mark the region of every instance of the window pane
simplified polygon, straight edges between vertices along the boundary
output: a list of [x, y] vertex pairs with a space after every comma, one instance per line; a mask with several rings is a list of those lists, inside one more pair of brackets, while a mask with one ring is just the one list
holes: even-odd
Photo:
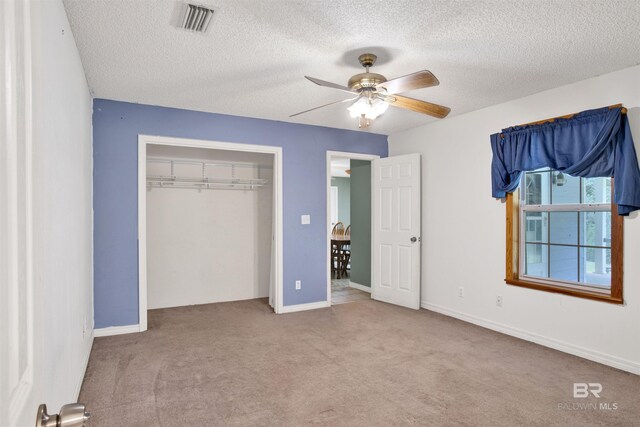
[[583, 203], [611, 203], [611, 178], [583, 178]]
[[611, 249], [589, 248], [580, 248], [581, 266], [581, 281], [590, 284], [602, 286], [606, 288], [610, 288], [611, 278]]
[[565, 173], [557, 171], [551, 171], [551, 193], [552, 204], [569, 204], [580, 203], [581, 190], [579, 177], [573, 177]]
[[567, 244], [578, 245], [578, 212], [550, 212], [550, 219], [549, 223], [550, 229], [550, 243], [563, 244]]
[[[593, 178], [584, 178], [574, 177], [562, 172], [545, 168], [524, 173], [521, 182], [521, 220], [519, 230], [519, 237], [523, 243], [524, 254], [520, 254], [523, 267], [522, 275], [532, 278], [548, 279], [545, 282], [560, 282], [577, 283], [603, 289], [611, 289], [611, 228], [612, 214], [608, 207], [612, 199], [612, 178], [607, 177]], [[526, 205], [543, 205], [543, 212], [533, 212]], [[583, 204], [582, 208], [594, 210], [579, 212], [570, 206], [558, 206]], [[583, 206], [587, 204], [601, 204], [606, 211], [594, 211], [601, 208]], [[545, 210], [544, 205], [549, 205]]]
[[550, 278], [559, 280], [572, 281], [578, 281], [578, 247], [554, 246], [550, 246]]
[[535, 242], [546, 243], [548, 235], [548, 212], [525, 212], [525, 242]]
[[525, 198], [524, 203], [529, 205], [550, 204], [549, 196], [550, 188], [549, 182], [550, 178], [550, 172], [547, 168], [546, 170], [541, 170], [525, 173]]
[[541, 244], [525, 244], [525, 274], [527, 275], [539, 277], [548, 277], [548, 246]]
[[611, 212], [580, 212], [580, 245], [611, 247]]

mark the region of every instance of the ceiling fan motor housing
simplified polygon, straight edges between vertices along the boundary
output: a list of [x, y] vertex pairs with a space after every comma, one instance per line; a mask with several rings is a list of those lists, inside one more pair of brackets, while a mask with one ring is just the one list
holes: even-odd
[[381, 74], [365, 72], [365, 73], [356, 74], [349, 79], [348, 83], [348, 87], [353, 91], [359, 91], [364, 88], [372, 88], [379, 84], [387, 81], [387, 79]]
[[361, 91], [361, 89], [370, 88], [375, 88], [376, 85], [388, 81], [383, 75], [369, 72], [369, 68], [375, 63], [377, 56], [371, 53], [365, 53], [357, 57], [361, 65], [366, 68], [366, 72], [354, 75], [349, 79], [348, 84], [349, 89], [353, 91]]

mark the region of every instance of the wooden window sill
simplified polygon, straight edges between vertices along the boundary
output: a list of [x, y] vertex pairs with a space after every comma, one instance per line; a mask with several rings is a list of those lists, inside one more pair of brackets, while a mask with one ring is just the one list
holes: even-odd
[[510, 285], [556, 293], [582, 298], [606, 302], [619, 305], [624, 304], [623, 297], [613, 297], [611, 295], [568, 288], [527, 281], [516, 279], [505, 279], [505, 282]]

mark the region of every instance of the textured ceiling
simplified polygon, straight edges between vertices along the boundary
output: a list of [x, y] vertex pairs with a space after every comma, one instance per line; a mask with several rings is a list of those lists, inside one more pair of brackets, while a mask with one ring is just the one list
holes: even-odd
[[[345, 105], [336, 105], [289, 119], [293, 113], [345, 98], [344, 93], [315, 85], [303, 78], [304, 74], [345, 85], [350, 76], [361, 71], [356, 56], [368, 50], [379, 55], [379, 63], [371, 69], [390, 79], [423, 69], [431, 70], [441, 82], [439, 87], [410, 91], [404, 95], [452, 107], [452, 116], [640, 63], [640, 0], [605, 1], [569, 0], [547, 1], [395, 1], [317, 1], [203, 0], [199, 2], [217, 10], [209, 32], [203, 35], [179, 30], [171, 25], [178, 2], [165, 0], [64, 0], [65, 6], [94, 97], [357, 130], [356, 120], [349, 117]], [[436, 120], [413, 112], [391, 108], [366, 131], [387, 134], [422, 125]]]

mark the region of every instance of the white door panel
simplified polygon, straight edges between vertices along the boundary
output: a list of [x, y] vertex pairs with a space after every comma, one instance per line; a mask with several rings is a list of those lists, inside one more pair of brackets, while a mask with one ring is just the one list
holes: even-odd
[[420, 307], [420, 257], [421, 250], [420, 235], [421, 231], [420, 222], [421, 197], [420, 192], [420, 154], [401, 155], [372, 161], [372, 188], [373, 225], [372, 248], [373, 256], [372, 298], [378, 300], [416, 309]]

